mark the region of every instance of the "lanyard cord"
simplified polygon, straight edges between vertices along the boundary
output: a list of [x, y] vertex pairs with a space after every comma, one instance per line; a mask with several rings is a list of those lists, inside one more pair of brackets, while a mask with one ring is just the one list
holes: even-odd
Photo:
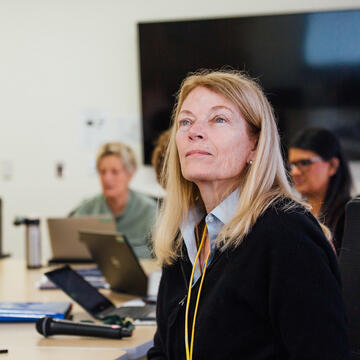
[[195, 270], [197, 261], [201, 252], [206, 236], [207, 232], [207, 227], [205, 223], [205, 225], [201, 241], [193, 266], [190, 280], [187, 300], [185, 318], [185, 338], [186, 356], [186, 360], [192, 360], [193, 350], [194, 338], [195, 328], [195, 324], [197, 313], [199, 301], [203, 283], [205, 276], [207, 265], [210, 254], [210, 248], [206, 260], [197, 296], [192, 325], [192, 330], [190, 346], [190, 350], [189, 352], [188, 331], [188, 315], [191, 295], [192, 285]]

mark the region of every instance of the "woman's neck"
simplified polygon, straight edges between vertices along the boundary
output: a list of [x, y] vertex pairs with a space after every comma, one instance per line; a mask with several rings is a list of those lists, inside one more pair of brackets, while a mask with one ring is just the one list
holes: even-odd
[[325, 194], [321, 194], [321, 195], [308, 196], [307, 199], [307, 201], [312, 207], [311, 213], [316, 217], [318, 218], [321, 214], [321, 210], [325, 199]]
[[220, 181], [214, 182], [197, 182], [196, 184], [198, 187], [204, 204], [206, 209], [206, 212], [209, 213], [224, 199], [237, 187], [237, 183], [232, 183]]
[[127, 192], [116, 197], [111, 197], [106, 198], [107, 205], [108, 205], [111, 211], [114, 216], [118, 216], [121, 215], [124, 210], [129, 199], [129, 190], [127, 190]]

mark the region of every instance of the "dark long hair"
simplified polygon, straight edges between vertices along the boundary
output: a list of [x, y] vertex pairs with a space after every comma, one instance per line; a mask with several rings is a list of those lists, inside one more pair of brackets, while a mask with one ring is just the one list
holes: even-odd
[[352, 185], [352, 180], [348, 164], [339, 141], [335, 134], [326, 129], [318, 128], [307, 128], [298, 133], [290, 144], [290, 147], [298, 148], [311, 151], [317, 153], [323, 160], [327, 161], [334, 157], [339, 158], [339, 165], [337, 171], [330, 179], [324, 202], [321, 208], [322, 220], [333, 232], [339, 217], [343, 213], [345, 204], [350, 198], [350, 193]]

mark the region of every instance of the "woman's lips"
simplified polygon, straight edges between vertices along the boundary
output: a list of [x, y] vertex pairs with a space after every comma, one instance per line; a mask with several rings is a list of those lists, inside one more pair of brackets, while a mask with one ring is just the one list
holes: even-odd
[[305, 181], [302, 179], [297, 178], [293, 178], [293, 182], [295, 186], [299, 186], [303, 184]]
[[203, 150], [190, 150], [192, 151], [188, 151], [185, 156], [187, 157], [190, 156], [197, 156], [210, 155], [212, 154], [208, 152]]

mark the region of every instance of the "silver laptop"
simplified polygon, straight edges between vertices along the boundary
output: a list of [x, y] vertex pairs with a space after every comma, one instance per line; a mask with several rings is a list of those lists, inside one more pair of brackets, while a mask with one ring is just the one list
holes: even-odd
[[52, 253], [52, 259], [48, 262], [52, 263], [71, 262], [86, 262], [91, 260], [91, 255], [85, 244], [79, 241], [79, 231], [84, 230], [96, 231], [115, 232], [116, 228], [113, 218], [108, 216], [88, 216], [84, 217], [49, 218], [48, 217], [47, 221], [50, 238], [50, 242]]
[[126, 237], [122, 234], [95, 231], [80, 231], [80, 241], [86, 245], [94, 261], [97, 265], [108, 283], [113, 290], [121, 292], [145, 297], [148, 293], [148, 278], [143, 269]]

